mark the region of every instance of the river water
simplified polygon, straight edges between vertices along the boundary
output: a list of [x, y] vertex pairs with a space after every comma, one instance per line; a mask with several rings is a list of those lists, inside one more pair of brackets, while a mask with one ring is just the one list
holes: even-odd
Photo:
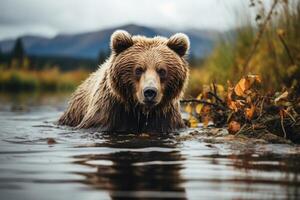
[[74, 130], [70, 128], [56, 126], [55, 122], [66, 106], [66, 95], [56, 94], [23, 94], [18, 95], [0, 95], [0, 199], [7, 200], [36, 200], [44, 199], [63, 200], [70, 199], [74, 200], [113, 199], [210, 199], [300, 199], [300, 146], [284, 144], [268, 144], [212, 143], [203, 142], [203, 136], [199, 135], [189, 139], [177, 139], [181, 136], [168, 135], [153, 136], [145, 135], [138, 136], [133, 134], [123, 135], [111, 135], [85, 130]]

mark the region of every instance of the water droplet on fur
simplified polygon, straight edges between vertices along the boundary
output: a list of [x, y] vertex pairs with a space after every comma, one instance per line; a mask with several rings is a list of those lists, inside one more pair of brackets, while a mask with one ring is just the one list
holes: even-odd
[[148, 113], [147, 111], [146, 116], [146, 122], [145, 124], [147, 127], [148, 123], [149, 111]]

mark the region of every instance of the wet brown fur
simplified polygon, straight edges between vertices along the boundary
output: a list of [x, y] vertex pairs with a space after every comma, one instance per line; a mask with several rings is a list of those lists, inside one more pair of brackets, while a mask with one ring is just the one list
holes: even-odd
[[[132, 132], [170, 132], [185, 127], [179, 111], [179, 102], [188, 79], [188, 65], [184, 57], [186, 52], [180, 52], [180, 47], [176, 43], [178, 38], [171, 38], [169, 39], [161, 37], [148, 38], [141, 36], [132, 36], [132, 40], [125, 42], [121, 49], [116, 49], [112, 41], [112, 53], [108, 60], [95, 72], [79, 86], [72, 96], [67, 109], [59, 120], [59, 124], [63, 125], [67, 125], [79, 128], [90, 128], [98, 127], [103, 131], [117, 132], [121, 131]], [[135, 65], [146, 66], [150, 65], [164, 65], [168, 70], [167, 78], [163, 82], [163, 96], [161, 102], [152, 109], [148, 109], [137, 101], [135, 94], [137, 81], [133, 74]], [[176, 52], [172, 48], [179, 48]], [[125, 46], [129, 44], [129, 47]]]

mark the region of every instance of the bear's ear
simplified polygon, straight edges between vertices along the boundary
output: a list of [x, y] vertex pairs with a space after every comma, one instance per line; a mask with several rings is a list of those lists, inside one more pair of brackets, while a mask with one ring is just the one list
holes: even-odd
[[188, 51], [190, 46], [190, 42], [188, 36], [185, 34], [181, 33], [177, 33], [170, 37], [167, 43], [167, 46], [175, 52], [180, 56], [182, 57], [182, 56], [186, 55]]
[[127, 32], [123, 30], [116, 30], [111, 36], [111, 47], [112, 51], [118, 54], [127, 49], [128, 48], [133, 45], [133, 43], [132, 36]]

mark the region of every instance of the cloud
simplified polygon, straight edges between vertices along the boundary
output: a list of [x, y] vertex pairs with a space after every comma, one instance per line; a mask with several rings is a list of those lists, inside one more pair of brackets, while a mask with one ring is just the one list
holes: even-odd
[[34, 0], [1, 0], [0, 3], [1, 10], [0, 15], [0, 28], [1, 26], [0, 38], [11, 37], [15, 37], [24, 34], [36, 34], [52, 36], [58, 33], [69, 33], [91, 31], [103, 28], [129, 23], [133, 23], [170, 28], [207, 28], [223, 30], [230, 28], [234, 25], [229, 7], [234, 7], [240, 4], [241, 0], [228, 0], [224, 1], [220, 0], [147, 0], [109, 0], [105, 1], [95, 0]]

